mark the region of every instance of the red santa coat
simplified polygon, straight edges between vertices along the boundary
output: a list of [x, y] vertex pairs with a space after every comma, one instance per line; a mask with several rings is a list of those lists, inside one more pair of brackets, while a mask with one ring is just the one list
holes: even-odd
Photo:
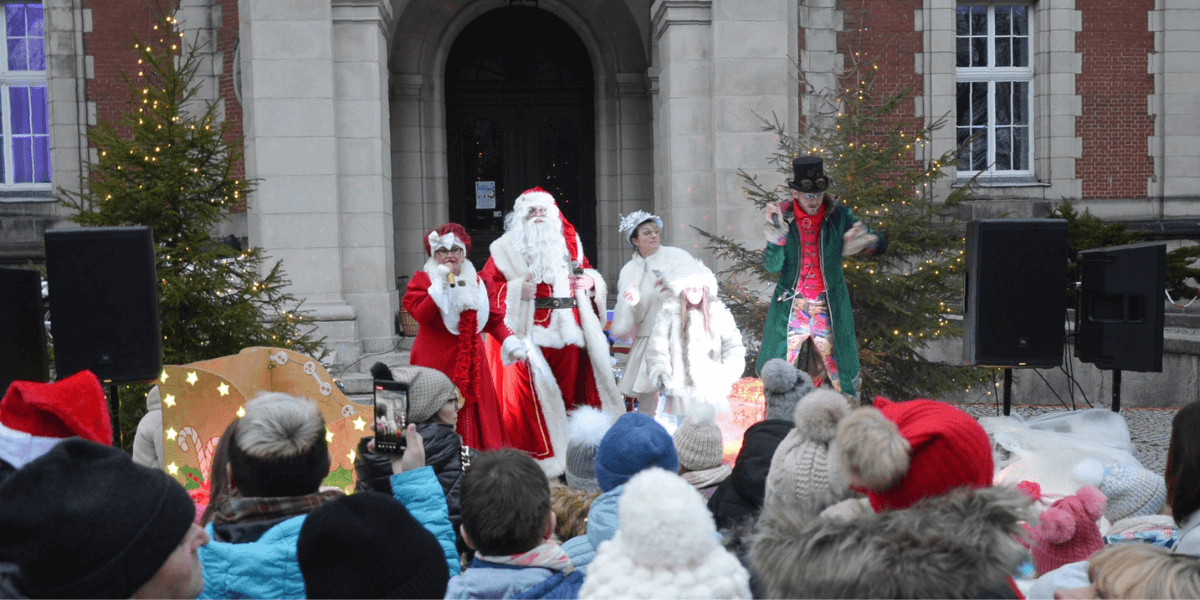
[[528, 452], [537, 459], [548, 476], [557, 476], [565, 471], [566, 448], [569, 437], [567, 411], [582, 403], [597, 406], [615, 418], [625, 410], [613, 376], [608, 344], [599, 315], [605, 310], [606, 288], [603, 279], [582, 254], [578, 237], [568, 253], [595, 282], [594, 295], [585, 290], [572, 290], [568, 275], [564, 274], [553, 282], [538, 284], [537, 297], [576, 298], [577, 308], [535, 308], [534, 301], [521, 299], [521, 288], [530, 267], [515, 247], [509, 232], [490, 245], [490, 257], [481, 274], [493, 299], [491, 305], [503, 314], [508, 329], [525, 341], [528, 351], [527, 359], [516, 364], [497, 367], [495, 374], [501, 398], [504, 426], [511, 446]]
[[410, 279], [402, 306], [421, 324], [411, 351], [410, 364], [437, 369], [446, 374], [456, 384], [466, 401], [458, 416], [457, 429], [465, 445], [483, 450], [502, 448], [508, 445], [501, 422], [501, 409], [494, 381], [487, 365], [481, 332], [485, 332], [501, 341], [510, 335], [501, 311], [492, 309], [485, 284], [469, 261], [464, 263], [457, 278], [460, 303], [454, 306], [442, 275], [438, 274], [436, 262], [432, 258], [427, 261], [424, 270], [415, 272]]

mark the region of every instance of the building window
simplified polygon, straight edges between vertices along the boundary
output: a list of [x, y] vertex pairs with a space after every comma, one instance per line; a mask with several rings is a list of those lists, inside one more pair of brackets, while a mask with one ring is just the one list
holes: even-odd
[[1031, 64], [1030, 7], [1026, 5], [960, 4], [956, 7], [957, 101], [957, 142], [962, 149], [958, 157], [959, 175], [1006, 176], [1032, 176], [1032, 82], [1034, 73]]
[[51, 165], [43, 6], [38, 3], [8, 3], [3, 5], [6, 42], [1, 48], [0, 69], [0, 126], [3, 130], [3, 144], [0, 148], [0, 189], [27, 190], [50, 189]]

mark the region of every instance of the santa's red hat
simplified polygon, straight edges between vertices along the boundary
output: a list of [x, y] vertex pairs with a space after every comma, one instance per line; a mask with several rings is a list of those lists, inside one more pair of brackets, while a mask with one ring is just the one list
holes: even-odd
[[112, 444], [113, 434], [106, 398], [98, 378], [91, 371], [85, 370], [53, 383], [43, 383], [24, 381], [13, 381], [0, 403], [0, 423], [5, 429], [5, 442], [0, 448], [0, 457], [15, 466], [38, 457], [29, 455], [44, 453], [59, 439], [76, 436], [104, 444]]
[[872, 506], [877, 512], [907, 508], [923, 498], [940, 496], [963, 485], [979, 488], [991, 486], [994, 471], [991, 445], [984, 429], [971, 415], [947, 403], [924, 399], [896, 403], [879, 396], [873, 406], [859, 409], [841, 422], [837, 438], [842, 465], [849, 479], [857, 483], [868, 496]]
[[432, 256], [433, 251], [438, 248], [432, 248], [431, 243], [442, 249], [449, 249], [453, 247], [462, 247], [465, 254], [470, 255], [472, 244], [471, 239], [462, 225], [455, 223], [445, 223], [429, 231], [423, 239], [424, 249], [427, 257]]

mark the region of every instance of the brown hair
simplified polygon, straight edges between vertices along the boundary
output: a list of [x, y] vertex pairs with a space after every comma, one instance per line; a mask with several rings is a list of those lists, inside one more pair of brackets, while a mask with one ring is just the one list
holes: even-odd
[[1180, 524], [1200, 508], [1200, 402], [1194, 402], [1182, 408], [1173, 418], [1164, 476], [1167, 492], [1166, 502], [1170, 505], [1175, 523]]
[[556, 516], [555, 536], [560, 542], [585, 534], [587, 530], [588, 514], [594, 499], [600, 495], [598, 491], [594, 492], [571, 486], [556, 485], [551, 487], [552, 509]]
[[230, 441], [233, 437], [239, 419], [235, 418], [226, 428], [222, 434], [213, 452], [209, 478], [209, 501], [203, 513], [199, 524], [203, 526], [211, 522], [215, 514], [216, 508], [219, 502], [230, 493], [227, 475], [227, 466], [229, 462], [229, 447]]
[[686, 298], [687, 289], [680, 292], [681, 316], [681, 333], [686, 336], [689, 317], [689, 309], [694, 306], [698, 308], [703, 316], [705, 330], [711, 339], [713, 333], [711, 323], [711, 313], [709, 305], [709, 294], [706, 289], [700, 303], [693, 305]]
[[548, 480], [534, 459], [517, 450], [503, 449], [479, 454], [462, 476], [460, 494], [462, 509], [462, 527], [476, 550], [481, 554], [495, 556], [513, 555], [531, 550], [543, 541], [547, 516], [551, 513], [551, 498]]

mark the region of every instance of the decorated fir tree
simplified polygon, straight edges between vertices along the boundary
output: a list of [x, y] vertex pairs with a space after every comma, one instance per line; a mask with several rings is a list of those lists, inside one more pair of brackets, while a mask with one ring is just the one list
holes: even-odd
[[[249, 346], [274, 346], [288, 348], [320, 358], [324, 353], [321, 340], [314, 339], [309, 319], [299, 310], [301, 302], [284, 290], [288, 284], [280, 262], [269, 263], [258, 247], [244, 251], [211, 238], [214, 227], [226, 218], [229, 210], [242, 209], [253, 185], [235, 172], [241, 156], [242, 139], [231, 131], [229, 123], [218, 119], [216, 104], [194, 102], [198, 47], [184, 48], [175, 18], [168, 14], [159, 18], [150, 41], [134, 40], [139, 59], [136, 74], [124, 73], [131, 95], [128, 110], [114, 123], [102, 122], [88, 132], [98, 160], [89, 164], [85, 189], [78, 193], [60, 189], [60, 201], [76, 211], [73, 220], [83, 226], [147, 226], [152, 229], [155, 246], [164, 364], [181, 364], [237, 353]], [[127, 442], [145, 408], [145, 385], [122, 391], [121, 429]], [[186, 109], [199, 105], [203, 113], [194, 114]]]
[[[991, 370], [928, 360], [924, 349], [929, 343], [962, 335], [953, 313], [962, 297], [964, 226], [950, 218], [949, 211], [970, 196], [971, 184], [952, 188], [946, 198], [934, 198], [934, 183], [947, 175], [943, 169], [955, 161], [955, 152], [927, 158], [929, 135], [944, 124], [940, 121], [929, 124], [898, 114], [903, 102], [912, 98], [905, 89], [878, 100], [872, 96], [873, 75], [858, 69], [843, 79], [843, 93], [824, 95], [810, 88], [807, 93], [828, 109], [825, 113], [808, 119], [798, 134], [791, 134], [777, 121], [764, 120], [764, 130], [773, 132], [780, 142], [777, 151], [766, 159], [781, 175], [764, 182], [742, 170], [745, 195], [760, 212], [769, 203], [791, 199], [786, 181], [792, 177], [792, 158], [802, 155], [821, 156], [832, 179], [831, 191], [869, 226], [887, 237], [889, 245], [884, 257], [847, 257], [843, 266], [854, 313], [862, 371], [862, 398], [868, 399], [880, 394], [897, 400], [936, 396], [952, 390], [964, 390], [993, 378]], [[748, 345], [748, 371], [753, 371], [775, 275], [764, 270], [762, 244], [747, 245], [702, 231], [725, 267], [721, 272], [722, 297], [734, 313]]]

